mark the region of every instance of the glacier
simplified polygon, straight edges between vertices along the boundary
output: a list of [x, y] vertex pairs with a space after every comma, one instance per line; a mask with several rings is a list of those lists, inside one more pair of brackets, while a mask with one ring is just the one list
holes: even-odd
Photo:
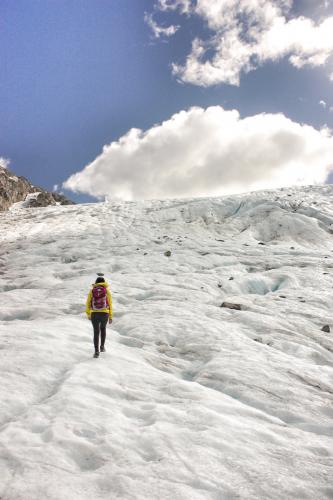
[[[85, 500], [91, 499], [186, 500], [333, 499], [333, 333], [321, 329], [326, 325], [333, 328], [333, 185], [286, 188], [225, 197], [133, 202], [110, 201], [102, 203], [27, 209], [19, 205], [0, 215], [0, 500]], [[92, 326], [85, 316], [85, 300], [97, 272], [103, 272], [110, 285], [114, 309], [113, 324], [107, 328], [106, 353], [93, 360]], [[223, 302], [238, 303], [240, 311], [220, 306]]]

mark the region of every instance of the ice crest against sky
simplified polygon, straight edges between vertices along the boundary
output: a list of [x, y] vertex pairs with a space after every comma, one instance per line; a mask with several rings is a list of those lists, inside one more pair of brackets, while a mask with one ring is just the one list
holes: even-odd
[[[25, 210], [18, 204], [0, 218], [0, 378], [0, 497], [4, 500], [108, 500], [112, 498], [147, 500], [279, 499], [330, 500], [333, 494], [332, 482], [333, 306], [332, 289], [333, 189], [332, 185], [303, 188], [289, 188], [221, 198], [107, 203]], [[84, 313], [86, 295], [98, 272], [104, 272], [113, 294], [114, 322], [107, 332], [106, 353], [93, 360], [92, 328]], [[241, 304], [241, 311], [220, 307], [224, 301]], [[331, 329], [330, 334], [321, 329], [327, 324]]]

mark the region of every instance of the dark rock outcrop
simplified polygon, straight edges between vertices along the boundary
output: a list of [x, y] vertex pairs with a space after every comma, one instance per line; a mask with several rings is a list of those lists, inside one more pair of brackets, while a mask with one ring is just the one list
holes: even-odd
[[241, 304], [232, 303], [228, 302], [223, 302], [220, 307], [222, 307], [237, 310], [242, 310]]
[[32, 207], [43, 207], [51, 205], [70, 205], [75, 204], [64, 196], [57, 193], [52, 193], [33, 185], [25, 178], [14, 174], [6, 168], [0, 166], [0, 211], [6, 211], [14, 204], [20, 202], [24, 202], [23, 206], [27, 208]]

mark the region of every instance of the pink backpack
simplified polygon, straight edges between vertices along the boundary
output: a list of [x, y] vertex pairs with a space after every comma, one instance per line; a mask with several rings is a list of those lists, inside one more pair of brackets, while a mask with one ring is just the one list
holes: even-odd
[[95, 310], [107, 309], [108, 305], [106, 289], [104, 286], [95, 286], [92, 291], [92, 309]]

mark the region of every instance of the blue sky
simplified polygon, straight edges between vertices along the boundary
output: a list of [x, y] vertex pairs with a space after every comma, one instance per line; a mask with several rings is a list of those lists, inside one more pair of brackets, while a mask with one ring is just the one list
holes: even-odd
[[[234, 36], [233, 23], [242, 16], [243, 28], [251, 23], [251, 12], [238, 12], [226, 22], [226, 15], [220, 10], [215, 14], [204, 9], [206, 0], [6, 0], [0, 0], [0, 157], [8, 158], [13, 171], [50, 190], [78, 173], [67, 186], [78, 192], [65, 191], [75, 201], [90, 200], [89, 195], [107, 196], [131, 199], [156, 197], [219, 194], [299, 182], [322, 182], [329, 174], [329, 157], [333, 152], [331, 131], [320, 135], [321, 128], [333, 128], [333, 49], [324, 32], [315, 47], [309, 47], [305, 41], [295, 45], [292, 20], [299, 22], [297, 36], [302, 39], [302, 30], [312, 29], [314, 40], [323, 21], [333, 19], [333, 2], [293, 1], [286, 9], [285, 0], [274, 2], [280, 8], [275, 17], [286, 21], [280, 36], [291, 40], [272, 54], [262, 40], [251, 58], [252, 69], [240, 62], [234, 47], [226, 54], [220, 42], [223, 32], [226, 40]], [[205, 50], [200, 63], [186, 64], [194, 39], [201, 40]], [[173, 36], [154, 34], [154, 27], [176, 26]], [[210, 0], [218, 10], [222, 0]], [[214, 61], [210, 68], [201, 66], [206, 61]], [[274, 172], [269, 165], [273, 154], [275, 163]], [[300, 62], [289, 63], [295, 53]], [[231, 118], [230, 110], [237, 110], [238, 115]], [[254, 147], [250, 158], [247, 153], [253, 143]], [[128, 134], [134, 127], [142, 132]], [[322, 170], [319, 175], [313, 157]], [[271, 115], [266, 123], [263, 113]], [[230, 173], [230, 164], [234, 169], [234, 178]], [[307, 25], [298, 20], [308, 18]], [[291, 146], [299, 143], [298, 151]], [[249, 33], [241, 33], [245, 40]], [[223, 147], [228, 141], [228, 151]], [[311, 144], [311, 151], [304, 151]], [[195, 105], [197, 112], [190, 111]]]

